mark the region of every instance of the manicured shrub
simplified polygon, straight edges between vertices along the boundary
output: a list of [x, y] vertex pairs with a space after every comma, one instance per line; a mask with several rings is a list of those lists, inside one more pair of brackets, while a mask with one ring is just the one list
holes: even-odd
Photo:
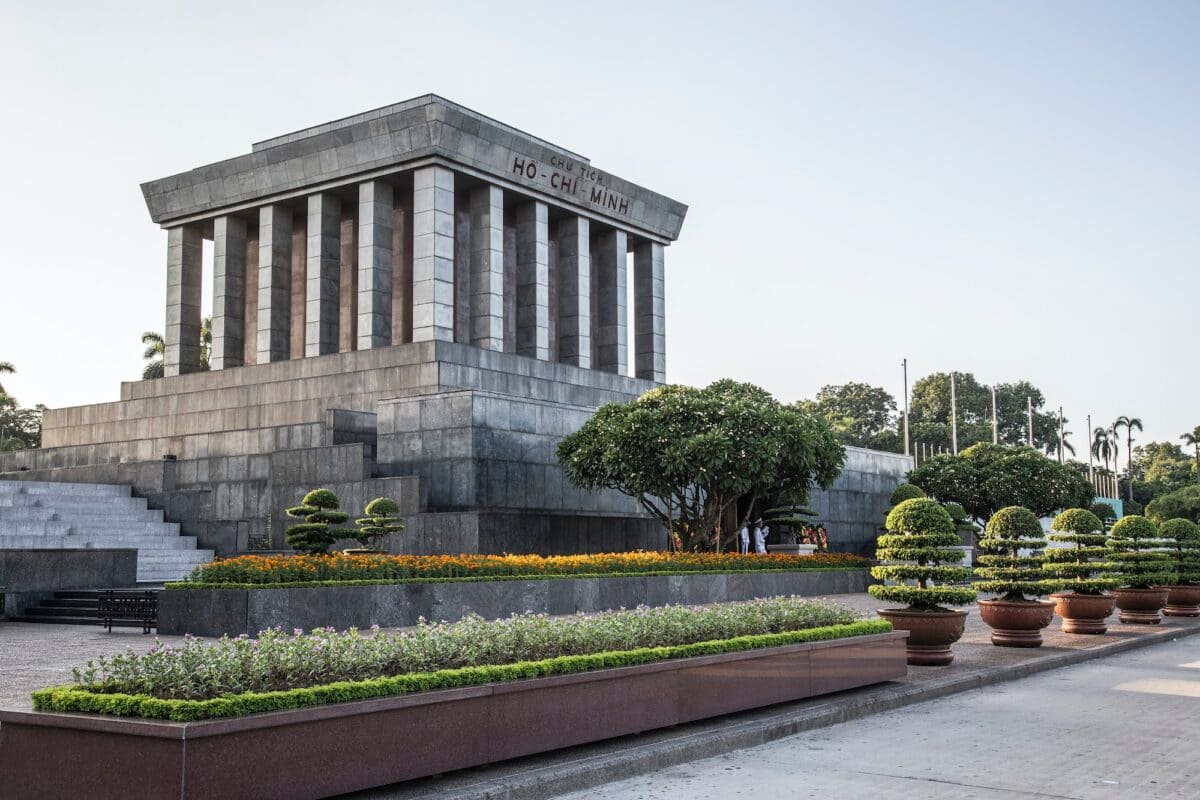
[[399, 516], [399, 506], [394, 500], [387, 498], [376, 498], [368, 503], [363, 511], [365, 516], [356, 520], [357, 531], [353, 537], [364, 547], [370, 547], [388, 536], [405, 530], [405, 523], [403, 518]]
[[1102, 523], [1102, 527], [1106, 531], [1117, 518], [1115, 509], [1111, 504], [1098, 501], [1091, 504], [1090, 510]]
[[1019, 506], [1009, 506], [998, 511], [989, 519], [979, 546], [983, 553], [978, 559], [980, 566], [975, 569], [975, 574], [980, 580], [975, 583], [976, 590], [1001, 595], [1001, 599], [1008, 601], [1023, 601], [1028, 599], [1025, 595], [1039, 596], [1047, 592], [1043, 581], [1042, 559], [1039, 555], [1021, 554], [1023, 550], [1040, 550], [1046, 543], [1038, 517], [1029, 510]]
[[286, 538], [289, 546], [298, 551], [310, 554], [324, 554], [340, 538], [352, 536], [354, 532], [331, 527], [347, 522], [348, 514], [339, 510], [341, 502], [331, 490], [321, 488], [310, 491], [304, 497], [300, 505], [286, 509], [286, 513], [289, 517], [305, 519], [305, 523], [299, 523], [288, 526], [286, 530]]
[[924, 498], [927, 496], [925, 491], [911, 483], [906, 482], [899, 485], [892, 493], [889, 500], [890, 504], [894, 507], [907, 500], [912, 499]]
[[1176, 573], [1176, 581], [1180, 584], [1200, 584], [1200, 526], [1190, 520], [1182, 518], [1176, 518], [1164, 522], [1159, 528], [1159, 535], [1168, 542]]
[[1121, 580], [1120, 587], [1142, 589], [1170, 584], [1174, 580], [1171, 555], [1159, 549], [1170, 544], [1159, 538], [1157, 526], [1146, 517], [1131, 515], [1118, 520], [1112, 527], [1107, 545], [1110, 550], [1110, 558], [1116, 565], [1116, 575]]
[[[1046, 588], [1053, 591], [1072, 591], [1077, 594], [1100, 595], [1107, 589], [1115, 588], [1120, 582], [1111, 575], [1116, 565], [1106, 559], [1109, 553], [1103, 522], [1095, 513], [1086, 509], [1076, 508], [1063, 511], [1054, 518], [1051, 527], [1054, 532], [1046, 537], [1049, 541], [1063, 543], [1072, 546], [1046, 549], [1043, 554], [1043, 569], [1047, 572]], [[1110, 509], [1107, 504], [1097, 504]]]
[[308, 687], [269, 692], [241, 692], [204, 700], [160, 699], [144, 693], [102, 693], [75, 686], [49, 688], [33, 692], [33, 707], [42, 712], [93, 713], [184, 722], [300, 708], [491, 683], [568, 674], [677, 659], [884, 633], [891, 630], [891, 624], [882, 620], [861, 620], [851, 623], [681, 645], [560, 657], [491, 666], [469, 667], [329, 683]]
[[413, 628], [363, 635], [353, 629], [342, 633], [322, 628], [308, 634], [270, 629], [255, 637], [224, 638], [212, 644], [191, 637], [175, 648], [158, 643], [146, 654], [132, 651], [98, 659], [72, 673], [75, 684], [94, 692], [148, 694], [161, 699], [209, 699], [245, 691], [270, 692], [345, 681], [574, 656], [672, 646], [849, 624], [859, 619], [856, 611], [830, 602], [790, 597], [693, 607], [669, 606], [559, 617], [528, 613], [489, 622], [473, 615], [457, 622], [422, 622]]
[[416, 581], [474, 580], [522, 578], [682, 574], [709, 572], [806, 571], [818, 570], [865, 569], [871, 562], [860, 556], [847, 553], [817, 553], [807, 557], [783, 554], [757, 555], [636, 551], [632, 552], [562, 556], [516, 555], [443, 555], [333, 554], [326, 556], [244, 556], [222, 559], [196, 567], [187, 583], [166, 584], [168, 589], [245, 586], [311, 585], [361, 581], [381, 583]]
[[887, 564], [871, 568], [873, 577], [891, 583], [867, 587], [870, 594], [879, 599], [905, 603], [915, 610], [939, 610], [942, 605], [965, 605], [974, 602], [976, 593], [972, 588], [949, 585], [966, 581], [972, 576], [970, 568], [954, 565], [963, 560], [964, 552], [950, 548], [960, 543], [953, 521], [940, 503], [926, 498], [914, 498], [903, 501], [889, 513], [884, 527], [891, 533], [878, 537], [876, 557]]

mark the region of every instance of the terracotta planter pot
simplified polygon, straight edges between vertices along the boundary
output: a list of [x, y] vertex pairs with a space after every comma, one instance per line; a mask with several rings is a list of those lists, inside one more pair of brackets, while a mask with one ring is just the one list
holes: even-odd
[[1168, 588], [1158, 588], [1143, 589], [1133, 588], [1119, 588], [1115, 590], [1116, 605], [1120, 612], [1119, 618], [1121, 623], [1132, 624], [1159, 624], [1162, 619], [1160, 612], [1167, 603]]
[[1179, 585], [1168, 587], [1167, 605], [1162, 612], [1168, 616], [1193, 617], [1200, 616], [1200, 585]]
[[991, 640], [994, 645], [1012, 647], [1040, 647], [1044, 642], [1040, 631], [1048, 626], [1054, 615], [1055, 603], [1040, 601], [1009, 601], [999, 599], [978, 601], [981, 618], [992, 630]]
[[1063, 619], [1062, 632], [1074, 634], [1101, 635], [1107, 632], [1106, 619], [1110, 616], [1116, 605], [1116, 596], [1108, 593], [1098, 595], [1082, 594], [1071, 592], [1060, 592], [1049, 595], [1055, 604], [1054, 612]]
[[950, 646], [960, 639], [964, 631], [967, 611], [946, 610], [942, 611], [926, 611], [906, 609], [878, 609], [877, 614], [892, 623], [895, 629], [910, 632], [906, 647], [908, 665], [939, 666], [951, 664], [954, 657]]

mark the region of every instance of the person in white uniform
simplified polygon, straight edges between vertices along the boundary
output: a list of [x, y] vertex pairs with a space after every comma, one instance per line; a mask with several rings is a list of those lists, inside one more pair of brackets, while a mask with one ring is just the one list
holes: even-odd
[[740, 554], [748, 554], [750, 538], [749, 529], [747, 525], [743, 525], [740, 530], [738, 537]]
[[755, 552], [758, 554], [767, 554], [766, 543], [766, 539], [769, 533], [769, 528], [763, 525], [761, 518], [755, 522], [754, 537]]

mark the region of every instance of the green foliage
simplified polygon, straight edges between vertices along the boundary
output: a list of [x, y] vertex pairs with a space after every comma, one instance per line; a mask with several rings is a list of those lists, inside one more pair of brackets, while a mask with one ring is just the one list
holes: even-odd
[[895, 399], [884, 389], [861, 383], [852, 382], [842, 385], [828, 385], [820, 388], [814, 401], [802, 401], [800, 405], [802, 409], [824, 420], [845, 445], [898, 451], [902, 445], [895, 433], [897, 421], [897, 408]]
[[1139, 515], [1124, 516], [1112, 526], [1107, 544], [1110, 551], [1109, 557], [1116, 565], [1116, 574], [1121, 581], [1121, 586], [1131, 588], [1149, 588], [1172, 583], [1174, 579], [1172, 557], [1160, 549], [1171, 544], [1158, 537], [1158, 528], [1151, 520]]
[[907, 500], [927, 497], [926, 493], [920, 488], [910, 483], [905, 482], [897, 486], [890, 496], [889, 503], [894, 507]]
[[21, 407], [15, 398], [0, 391], [0, 452], [40, 448], [43, 414], [46, 410], [46, 406], [39, 404], [31, 408]]
[[1169, 543], [1176, 570], [1176, 580], [1182, 584], [1193, 584], [1200, 583], [1200, 526], [1188, 519], [1176, 518], [1164, 522], [1159, 528], [1159, 535]]
[[1183, 518], [1200, 523], [1200, 485], [1192, 485], [1158, 497], [1148, 504], [1145, 510], [1146, 516], [1157, 522], [1164, 522], [1170, 519]]
[[1196, 460], [1178, 444], [1173, 442], [1150, 442], [1136, 446], [1133, 452], [1132, 471], [1134, 479], [1135, 496], [1147, 503], [1157, 497], [1197, 483]]
[[[1045, 398], [1041, 390], [1026, 380], [996, 384], [999, 439], [1002, 445], [1024, 445], [1027, 439], [1026, 398], [1032, 398], [1034, 411], [1034, 442], [1051, 454], [1057, 453], [1058, 437], [1057, 415], [1044, 411]], [[950, 373], [932, 373], [916, 381], [913, 386], [910, 419], [913, 441], [947, 449], [951, 448], [950, 421]], [[992, 435], [990, 386], [980, 383], [971, 372], [956, 372], [955, 384], [958, 416], [958, 441], [960, 450], [979, 443], [991, 443]]]
[[353, 536], [353, 531], [332, 527], [347, 522], [348, 513], [339, 511], [340, 501], [332, 491], [322, 488], [313, 490], [305, 495], [300, 505], [286, 509], [286, 514], [291, 517], [305, 519], [304, 523], [290, 525], [286, 530], [287, 543], [294, 549], [303, 553], [316, 554], [325, 554], [338, 538]]
[[980, 580], [974, 585], [977, 590], [1001, 595], [1005, 601], [1025, 601], [1026, 595], [1039, 596], [1046, 592], [1044, 581], [1046, 574], [1041, 567], [1042, 559], [1038, 556], [1021, 554], [1021, 550], [1040, 550], [1046, 543], [1038, 517], [1023, 507], [1011, 506], [998, 510], [989, 520], [979, 546], [982, 553], [978, 559], [980, 566], [975, 569], [975, 574]]
[[492, 666], [469, 667], [351, 681], [342, 681], [309, 687], [269, 692], [243, 692], [206, 700], [159, 699], [146, 694], [103, 693], [73, 686], [47, 688], [33, 693], [33, 706], [38, 711], [99, 714], [185, 722], [254, 714], [424, 692], [660, 662], [673, 659], [702, 656], [885, 633], [893, 628], [884, 620], [863, 620], [847, 624], [774, 634], [754, 635], [683, 645], [560, 657]]
[[[912, 498], [899, 503], [888, 515], [885, 525], [890, 534], [878, 537], [876, 557], [888, 563], [872, 568], [872, 576], [888, 583], [867, 587], [871, 595], [879, 599], [905, 603], [914, 609], [935, 610], [944, 605], [965, 605], [974, 601], [975, 591], [969, 588], [943, 585], [962, 582], [970, 579], [971, 569], [953, 565], [963, 559], [963, 552], [949, 549], [960, 542], [953, 520], [942, 505], [928, 498]], [[915, 586], [896, 582], [915, 581]]]
[[1102, 523], [1102, 529], [1106, 529], [1109, 524], [1115, 521], [1117, 517], [1115, 508], [1111, 504], [1100, 501], [1090, 504], [1090, 510]]
[[358, 529], [353, 538], [365, 547], [369, 547], [385, 537], [405, 530], [405, 523], [403, 518], [399, 516], [399, 506], [394, 500], [387, 498], [376, 498], [368, 503], [364, 510], [365, 516], [354, 521]]
[[745, 496], [752, 507], [755, 502], [782, 496], [788, 504], [805, 505], [811, 485], [828, 488], [841, 470], [846, 452], [826, 422], [794, 405], [780, 404], [765, 389], [724, 379], [701, 389], [677, 385], [660, 386], [627, 403], [606, 404], [576, 432], [562, 439], [556, 454], [571, 482], [586, 490], [612, 489], [633, 497], [680, 539], [686, 550], [710, 549], [714, 527], [728, 509]]
[[929, 459], [909, 474], [909, 480], [940, 501], [960, 503], [971, 516], [982, 521], [988, 519], [998, 510], [1007, 506], [1024, 506], [1039, 516], [1048, 516], [1059, 509], [1088, 505], [1095, 494], [1086, 477], [1070, 466], [1061, 464], [1025, 446], [1012, 447], [983, 443], [963, 450], [958, 456], [943, 455]]
[[[1107, 537], [1104, 533], [1104, 524], [1096, 514], [1086, 509], [1076, 508], [1063, 511], [1054, 518], [1051, 527], [1054, 532], [1046, 539], [1068, 546], [1048, 549], [1043, 552], [1043, 568], [1049, 577], [1045, 581], [1048, 591], [1073, 591], [1078, 594], [1098, 595], [1119, 585], [1119, 580], [1110, 576], [1116, 565], [1107, 560]], [[1108, 504], [1095, 504], [1111, 510]]]

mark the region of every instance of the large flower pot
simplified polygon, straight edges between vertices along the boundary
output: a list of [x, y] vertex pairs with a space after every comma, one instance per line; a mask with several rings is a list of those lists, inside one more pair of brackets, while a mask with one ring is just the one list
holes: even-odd
[[954, 657], [950, 646], [960, 639], [964, 631], [967, 611], [948, 610], [928, 611], [905, 609], [878, 609], [877, 614], [892, 623], [895, 629], [909, 631], [906, 648], [908, 665], [939, 666], [951, 664]]
[[1060, 592], [1049, 595], [1055, 604], [1055, 611], [1062, 619], [1062, 629], [1064, 633], [1078, 634], [1101, 635], [1107, 632], [1106, 620], [1111, 614], [1116, 604], [1116, 596], [1108, 593], [1095, 595], [1070, 592]]
[[1148, 589], [1132, 588], [1119, 588], [1115, 590], [1117, 608], [1120, 609], [1119, 622], [1130, 624], [1159, 624], [1162, 619], [1160, 612], [1167, 603], [1168, 588], [1152, 588]]
[[978, 602], [981, 618], [992, 630], [991, 640], [994, 645], [1012, 647], [1040, 647], [1043, 643], [1041, 630], [1048, 626], [1054, 615], [1054, 603], [1041, 601], [1010, 601], [999, 599], [995, 600], [982, 600]]
[[1194, 585], [1180, 585], [1167, 587], [1168, 591], [1167, 604], [1162, 613], [1168, 616], [1193, 617], [1200, 616], [1200, 584]]

